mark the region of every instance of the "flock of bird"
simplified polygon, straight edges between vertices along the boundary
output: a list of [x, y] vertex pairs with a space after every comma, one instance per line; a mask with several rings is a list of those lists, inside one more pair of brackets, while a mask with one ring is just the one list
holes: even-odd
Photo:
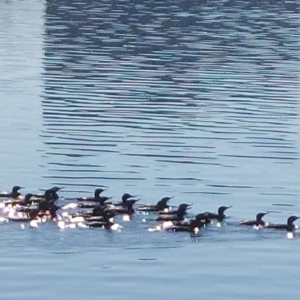
[[[127, 193], [124, 193], [120, 202], [112, 202], [110, 197], [103, 196], [104, 189], [100, 188], [95, 189], [93, 196], [75, 198], [62, 206], [55, 204], [59, 198], [58, 192], [63, 188], [57, 187], [53, 187], [36, 194], [30, 193], [23, 195], [19, 191], [23, 188], [19, 186], [14, 186], [10, 192], [0, 192], [0, 222], [20, 222], [21, 228], [25, 228], [27, 223], [30, 227], [38, 228], [41, 223], [51, 220], [55, 222], [60, 229], [82, 227], [80, 228], [99, 227], [109, 230], [121, 230], [122, 226], [115, 221], [118, 217], [123, 221], [130, 221], [134, 213], [139, 213], [152, 216], [152, 220], [155, 221], [155, 225], [147, 229], [151, 232], [164, 230], [175, 232], [187, 232], [193, 235], [198, 235], [202, 229], [208, 226], [214, 222], [220, 227], [226, 219], [225, 211], [232, 206], [221, 206], [216, 213], [212, 212], [202, 212], [188, 218], [188, 210], [193, 205], [184, 203], [179, 204], [177, 208], [168, 204], [172, 197], [164, 197], [155, 204], [135, 204], [141, 200], [134, 198], [137, 197]], [[298, 218], [297, 216], [290, 216], [285, 224], [279, 224], [267, 223], [262, 219], [268, 212], [262, 212], [257, 214], [255, 219], [243, 221], [237, 224], [243, 226], [251, 226], [257, 230], [267, 228], [285, 230], [288, 238], [292, 238], [297, 227], [294, 223]]]

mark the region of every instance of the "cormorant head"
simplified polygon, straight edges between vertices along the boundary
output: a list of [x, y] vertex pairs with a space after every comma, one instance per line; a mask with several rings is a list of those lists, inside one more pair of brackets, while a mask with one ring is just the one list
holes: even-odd
[[192, 205], [190, 204], [183, 203], [179, 205], [177, 211], [178, 214], [185, 214], [187, 211], [187, 209], [191, 208]]
[[30, 198], [34, 195], [30, 193], [29, 193], [25, 195], [24, 200], [25, 204], [29, 204], [30, 202]]
[[126, 201], [130, 198], [136, 197], [128, 193], [124, 193], [122, 196], [122, 202], [125, 203], [126, 203]]
[[96, 190], [95, 188], [94, 195], [95, 198], [99, 197], [100, 194], [105, 191], [105, 190], [101, 188], [97, 188]]
[[18, 192], [19, 190], [23, 188], [23, 187], [18, 186], [14, 186], [12, 189], [11, 194], [10, 192], [10, 197], [14, 198], [15, 199], [16, 199], [22, 194]]
[[174, 197], [163, 197], [162, 199], [157, 202], [156, 206], [158, 210], [162, 210], [164, 209], [169, 208], [168, 201], [172, 198]]
[[262, 219], [265, 215], [269, 213], [270, 212], [265, 212], [267, 213], [258, 213], [256, 216], [256, 221], [258, 225], [265, 225], [265, 223]]
[[232, 207], [233, 206], [221, 206], [220, 208], [219, 206], [218, 213], [220, 216], [224, 215], [224, 212], [228, 209]]
[[25, 187], [17, 186], [13, 186], [12, 191], [12, 193], [15, 193], [19, 191], [19, 190], [24, 188]]
[[293, 222], [297, 220], [299, 217], [297, 216], [290, 216], [287, 221], [287, 224], [290, 225], [294, 225]]

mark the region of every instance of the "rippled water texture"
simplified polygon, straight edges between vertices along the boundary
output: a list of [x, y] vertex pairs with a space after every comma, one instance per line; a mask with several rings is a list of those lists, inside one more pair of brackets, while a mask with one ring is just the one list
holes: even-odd
[[283, 223], [290, 214], [299, 214], [299, 4], [295, 1], [127, 1], [66, 0], [26, 1], [16, 0], [0, 2], [0, 101], [1, 174], [0, 189], [9, 189], [14, 183], [26, 186], [26, 192], [53, 185], [64, 186], [62, 203], [75, 196], [87, 195], [99, 186], [108, 188], [105, 194], [118, 199], [124, 191], [139, 195], [145, 202], [154, 203], [163, 196], [174, 196], [172, 203], [188, 202], [194, 204], [191, 214], [213, 209], [223, 204], [232, 205], [227, 226], [220, 228], [207, 228], [199, 239], [193, 240], [186, 234], [150, 233], [139, 215], [120, 232], [106, 232], [102, 230], [77, 230], [60, 232], [52, 223], [36, 230], [20, 230], [19, 224], [0, 224], [1, 251], [0, 262], [1, 267], [0, 284], [4, 299], [69, 297], [76, 299], [102, 297], [109, 299], [129, 298], [136, 299], [199, 297], [252, 299], [256, 297], [279, 299], [298, 296], [298, 275], [300, 236], [289, 242], [282, 232], [256, 231], [235, 226], [237, 221], [252, 217], [259, 211], [277, 211], [268, 215], [270, 221]]

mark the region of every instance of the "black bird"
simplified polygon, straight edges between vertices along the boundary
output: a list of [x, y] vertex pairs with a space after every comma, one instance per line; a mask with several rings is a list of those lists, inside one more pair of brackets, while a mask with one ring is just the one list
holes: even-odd
[[131, 200], [126, 200], [126, 203], [122, 206], [117, 206], [113, 208], [108, 207], [106, 211], [111, 212], [117, 214], [125, 214], [132, 215], [135, 211], [133, 207], [134, 204], [140, 200], [133, 199], [129, 199]]
[[182, 204], [179, 204], [176, 210], [172, 210], [167, 212], [158, 212], [159, 215], [171, 215], [181, 213], [187, 213], [187, 209], [191, 208], [192, 204], [180, 203]]
[[97, 218], [97, 219], [101, 218], [105, 215], [110, 218], [114, 217], [117, 215], [112, 212], [108, 211], [106, 206], [97, 206], [91, 211], [79, 211], [72, 215], [72, 217], [83, 217], [84, 219]]
[[129, 199], [132, 198], [137, 197], [135, 196], [134, 196], [128, 193], [124, 193], [122, 196], [121, 200], [122, 198], [122, 201], [121, 202], [113, 203], [114, 206], [122, 206], [126, 207], [126, 204]]
[[261, 219], [267, 214], [268, 214], [268, 212], [266, 213], [258, 213], [256, 216], [256, 220], [249, 220], [243, 221], [237, 224], [242, 225], [255, 226], [259, 229], [260, 229], [266, 226], [266, 223]]
[[78, 200], [81, 202], [78, 205], [78, 207], [83, 208], [93, 208], [97, 206], [103, 206], [108, 205], [113, 203], [111, 202], [106, 202], [111, 199], [112, 199], [112, 197], [100, 196], [99, 195], [95, 200], [91, 200], [91, 198], [88, 200]]
[[110, 213], [104, 210], [103, 212], [102, 219], [96, 220], [86, 220], [85, 223], [88, 227], [99, 227], [104, 228], [110, 230], [110, 229], [115, 230], [121, 228], [118, 224], [114, 223], [113, 218], [112, 218]]
[[222, 206], [218, 208], [218, 211], [217, 215], [216, 213], [207, 212], [205, 213], [210, 220], [215, 219], [219, 222], [223, 222], [226, 217], [225, 213], [224, 212], [228, 209], [232, 207], [233, 206]]
[[169, 209], [168, 201], [174, 197], [163, 197], [162, 199], [158, 201], [155, 205], [142, 205], [137, 208], [138, 211], [150, 212], [163, 211], [165, 209]]
[[177, 213], [179, 214], [167, 215], [159, 215], [156, 219], [156, 221], [170, 221], [179, 222], [184, 221], [185, 217], [185, 214], [183, 213]]
[[30, 194], [26, 194], [26, 195], [29, 199], [29, 203], [28, 203], [23, 206], [17, 207], [17, 211], [22, 212], [28, 213], [30, 216], [30, 214], [36, 212], [34, 211], [38, 211], [38, 215], [41, 217], [49, 214], [51, 217], [52, 218], [56, 218], [56, 211], [62, 207], [56, 205], [52, 200], [48, 201], [47, 199], [40, 201], [34, 205], [28, 205], [32, 203], [31, 202]]
[[196, 219], [192, 219], [188, 225], [189, 226], [181, 225], [175, 225], [171, 226], [168, 228], [166, 228], [167, 231], [178, 232], [183, 232], [198, 233], [202, 227], [200, 223]]
[[[96, 188], [94, 192], [94, 196], [92, 197], [80, 197], [75, 199], [78, 201], [90, 201], [101, 202], [100, 198], [103, 198], [100, 195], [101, 193], [105, 191], [105, 189], [100, 188]], [[109, 197], [108, 199], [110, 199]]]
[[201, 229], [204, 225], [203, 220], [200, 218], [194, 218], [185, 223], [177, 222], [165, 222], [162, 224], [158, 226], [151, 228], [147, 229], [151, 232], [165, 230], [171, 232], [188, 232], [192, 234], [198, 234]]
[[0, 195], [1, 198], [8, 198], [19, 199], [23, 197], [21, 193], [20, 194], [19, 190], [24, 188], [25, 187], [17, 186], [13, 186], [12, 190], [10, 191], [12, 192], [1, 192]]
[[205, 227], [211, 223], [211, 219], [209, 217], [206, 213], [200, 213], [196, 215], [195, 218], [197, 220], [202, 224], [202, 227]]
[[163, 213], [164, 212], [160, 213], [156, 220], [159, 221], [182, 221], [187, 213], [187, 209], [190, 208], [191, 205], [184, 203], [183, 203], [178, 206], [177, 210], [172, 211]]
[[25, 199], [19, 200], [12, 200], [11, 203], [12, 205], [16, 205], [25, 206], [29, 205], [34, 201], [31, 201], [31, 199], [33, 196], [33, 194], [29, 193], [25, 195], [24, 198]]
[[30, 198], [32, 198], [32, 194], [29, 193], [25, 195], [24, 199], [10, 199], [6, 201], [1, 202], [6, 205], [4, 206], [13, 205], [11, 206], [18, 205], [22, 206], [29, 205], [31, 203]]
[[105, 227], [106, 224], [106, 226], [109, 224], [114, 224], [113, 219], [115, 216], [115, 214], [109, 212], [103, 211], [102, 210], [101, 214], [93, 215], [94, 216], [85, 217], [85, 224], [90, 227]]
[[191, 222], [194, 220], [197, 220], [202, 227], [206, 227], [207, 225], [211, 223], [211, 218], [210, 220], [206, 214], [207, 213], [198, 213], [193, 219], [189, 219], [179, 220], [172, 221], [173, 224], [177, 226], [184, 226], [189, 227]]
[[43, 194], [35, 194], [33, 195], [31, 200], [37, 202], [45, 200], [46, 198], [50, 199], [50, 198], [54, 200], [55, 201], [59, 199], [59, 196], [57, 192], [64, 188], [62, 187], [57, 187], [55, 186], [49, 189], [45, 190]]
[[297, 227], [294, 223], [299, 217], [297, 216], [291, 216], [287, 219], [287, 223], [285, 224], [271, 224], [271, 223], [265, 226], [267, 228], [277, 229], [286, 230], [288, 232], [294, 232]]

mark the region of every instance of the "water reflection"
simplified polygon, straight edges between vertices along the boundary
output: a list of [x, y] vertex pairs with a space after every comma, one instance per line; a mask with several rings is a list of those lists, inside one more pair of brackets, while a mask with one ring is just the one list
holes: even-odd
[[153, 186], [174, 193], [174, 189], [185, 193], [231, 194], [233, 189], [247, 187], [260, 188], [263, 172], [267, 172], [267, 176], [277, 174], [270, 182], [263, 183], [271, 188], [282, 188], [281, 175], [283, 169], [288, 171], [298, 160], [299, 123], [298, 118], [299, 29], [298, 5], [285, 1], [274, 3], [270, 1], [246, 3], [242, 1], [180, 1], [176, 2], [142, 1], [48, 1], [46, 6], [44, 46], [44, 75], [43, 113], [44, 125], [43, 138], [47, 148], [45, 156], [49, 165], [51, 179], [54, 183], [67, 185], [73, 188], [103, 185], [114, 186], [118, 192], [127, 186], [144, 191]]

